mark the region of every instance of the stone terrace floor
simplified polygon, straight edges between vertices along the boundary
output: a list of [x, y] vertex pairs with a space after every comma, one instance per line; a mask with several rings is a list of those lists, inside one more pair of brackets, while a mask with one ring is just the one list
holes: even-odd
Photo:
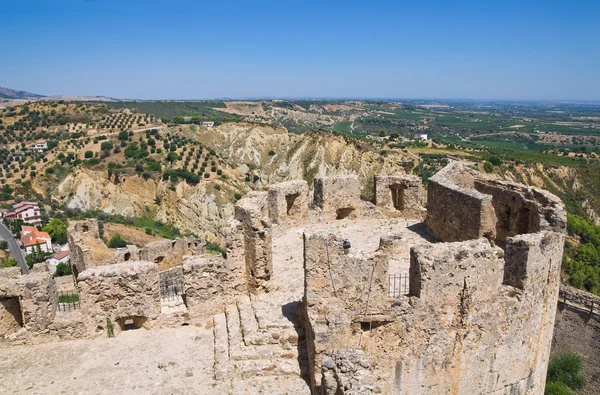
[[[177, 328], [126, 331], [113, 338], [66, 341], [36, 345], [0, 347], [0, 393], [61, 394], [79, 393], [86, 394], [115, 394], [142, 393], [146, 394], [221, 393], [310, 393], [307, 385], [297, 377], [252, 377], [233, 382], [214, 380], [214, 337], [211, 316], [193, 325]], [[418, 221], [399, 218], [322, 221], [312, 217], [308, 223], [300, 225], [276, 226], [273, 231], [273, 260], [274, 272], [271, 292], [253, 297], [254, 306], [268, 305], [275, 307], [261, 312], [276, 321], [281, 319], [282, 307], [301, 300], [303, 293], [303, 231], [330, 231], [352, 242], [352, 251], [372, 252], [378, 248], [380, 237], [389, 233], [401, 233], [408, 245], [390, 265], [390, 274], [408, 274], [410, 246], [423, 243], [422, 226]]]

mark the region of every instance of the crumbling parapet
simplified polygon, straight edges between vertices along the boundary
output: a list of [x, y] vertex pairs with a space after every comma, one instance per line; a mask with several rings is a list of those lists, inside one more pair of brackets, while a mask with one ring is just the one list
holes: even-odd
[[231, 261], [227, 260], [220, 256], [206, 254], [203, 255], [184, 257], [183, 272], [183, 276], [185, 285], [186, 302], [189, 308], [202, 307], [202, 314], [213, 313], [217, 313], [222, 310], [220, 308], [214, 309], [214, 306], [223, 306], [227, 302], [231, 302], [233, 297], [243, 293], [247, 290], [245, 278], [245, 266], [230, 266]]
[[307, 182], [303, 180], [293, 180], [272, 185], [268, 191], [268, 206], [269, 218], [272, 223], [279, 223], [286, 220], [292, 219], [297, 220], [305, 218], [308, 212], [308, 202], [309, 190]]
[[307, 341], [311, 385], [314, 391], [320, 387], [322, 360], [326, 352], [343, 344], [345, 340], [351, 339], [353, 332], [363, 324], [383, 320], [390, 309], [387, 297], [388, 285], [388, 263], [385, 257], [375, 254], [357, 254], [347, 253], [344, 248], [344, 240], [327, 232], [318, 232], [304, 235], [304, 259], [305, 289], [303, 301], [304, 305], [304, 322]]
[[566, 229], [566, 215], [559, 198], [545, 191], [522, 185], [483, 177], [477, 172], [457, 162], [453, 162], [429, 179], [426, 226], [429, 232], [438, 239], [446, 242], [467, 240], [483, 237], [493, 240], [500, 245], [504, 244], [506, 238], [520, 234], [537, 232], [546, 228], [562, 232]]
[[79, 273], [89, 268], [103, 264], [104, 261], [114, 258], [114, 254], [104, 243], [100, 238], [99, 233], [99, 227], [97, 218], [78, 221], [70, 221], [67, 231], [70, 254], [70, 260], [75, 280], [77, 280]]
[[260, 290], [269, 291], [269, 283], [273, 272], [272, 253], [272, 230], [271, 223], [268, 219], [268, 192], [255, 192], [248, 194], [237, 203], [235, 207], [235, 219], [241, 224], [240, 229], [243, 234], [244, 254], [244, 259], [246, 271], [246, 277], [249, 291], [256, 292]]
[[137, 261], [105, 266], [100, 266], [86, 270], [79, 275], [80, 302], [82, 314], [89, 316], [93, 323], [93, 327], [106, 328], [107, 317], [112, 323], [116, 323], [115, 330], [123, 329], [129, 320], [133, 320], [133, 325], [137, 327], [144, 326], [146, 321], [155, 319], [160, 313], [160, 303], [158, 265], [152, 262]]
[[391, 175], [374, 175], [375, 202], [377, 206], [392, 212], [397, 211], [406, 216], [414, 216], [419, 217], [422, 215], [423, 187], [420, 177], [415, 175], [397, 174]]
[[172, 266], [181, 265], [183, 255], [193, 255], [205, 252], [205, 242], [191, 237], [186, 237], [173, 240], [168, 239], [155, 241], [148, 244], [139, 250], [139, 259], [145, 261], [153, 262], [158, 264], [162, 267], [167, 268]]
[[[377, 267], [355, 261], [326, 234], [305, 235], [305, 276], [304, 317], [312, 390], [317, 393], [370, 393], [374, 387], [369, 379], [380, 385], [376, 392], [391, 394], [426, 394], [467, 393], [490, 394], [509, 393], [534, 395], [543, 392], [551, 344], [566, 223], [564, 207], [558, 198], [546, 192], [516, 184], [487, 179], [457, 163], [450, 165], [431, 179], [427, 227], [440, 241], [461, 240], [405, 246], [402, 238], [392, 234], [382, 237], [376, 257], [388, 257], [410, 246], [409, 294], [387, 300], [385, 291], [387, 268], [378, 273]], [[355, 363], [359, 355], [367, 357], [368, 374], [345, 374], [358, 368]], [[376, 285], [361, 289], [365, 275]], [[372, 300], [373, 310], [362, 311], [356, 306], [370, 305]]]
[[496, 218], [492, 202], [492, 197], [477, 191], [474, 187], [476, 172], [457, 162], [453, 162], [429, 179], [427, 197], [427, 217], [425, 221], [428, 232], [442, 241], [447, 242], [468, 240], [483, 237], [494, 238], [496, 230]]
[[42, 271], [21, 276], [17, 278], [5, 277], [0, 278], [0, 336], [14, 335], [16, 330], [23, 328], [26, 333], [33, 335], [39, 335], [49, 333], [49, 325], [53, 322], [57, 307], [57, 293], [54, 279], [49, 272]]
[[344, 175], [340, 176], [323, 177], [314, 179], [314, 205], [320, 208], [326, 216], [342, 219], [349, 217], [355, 217], [360, 214], [360, 197], [361, 187], [359, 179], [356, 175]]

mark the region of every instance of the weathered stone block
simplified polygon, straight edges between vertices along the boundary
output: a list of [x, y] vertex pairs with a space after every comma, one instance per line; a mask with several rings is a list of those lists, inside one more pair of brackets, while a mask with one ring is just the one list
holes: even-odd
[[155, 319], [160, 313], [160, 303], [158, 265], [152, 262], [136, 261], [112, 265], [95, 267], [80, 273], [78, 283], [80, 290], [80, 303], [82, 313], [88, 315], [98, 326], [103, 327], [107, 318], [122, 325], [129, 319], [137, 320], [134, 324], [138, 325], [148, 319]]
[[375, 200], [377, 206], [392, 211], [398, 211], [415, 215], [420, 215], [422, 207], [423, 188], [420, 177], [414, 175], [398, 174], [392, 175], [374, 175]]
[[329, 216], [334, 216], [338, 219], [357, 216], [360, 204], [360, 195], [361, 187], [359, 179], [356, 175], [344, 175], [342, 176], [336, 176], [317, 178], [314, 179], [314, 202], [315, 206], [320, 207], [325, 214]]
[[268, 209], [271, 222], [278, 223], [287, 219], [301, 219], [307, 216], [308, 210], [308, 195], [309, 191], [308, 184], [303, 180], [294, 180], [272, 185], [268, 191]]

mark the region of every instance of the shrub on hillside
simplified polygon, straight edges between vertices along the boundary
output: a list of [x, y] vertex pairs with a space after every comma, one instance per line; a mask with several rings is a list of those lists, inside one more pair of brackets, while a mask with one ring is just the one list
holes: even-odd
[[120, 234], [116, 233], [110, 240], [108, 244], [109, 249], [110, 248], [121, 248], [126, 247], [128, 243], [122, 238]]

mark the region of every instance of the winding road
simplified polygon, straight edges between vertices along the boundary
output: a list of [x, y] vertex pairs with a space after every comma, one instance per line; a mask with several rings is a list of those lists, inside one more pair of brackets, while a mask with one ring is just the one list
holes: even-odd
[[7, 241], [11, 255], [16, 258], [18, 262], [21, 267], [23, 274], [29, 274], [29, 269], [27, 265], [23, 254], [17, 241], [13, 236], [9, 229], [5, 225], [4, 223], [0, 222], [0, 238]]

